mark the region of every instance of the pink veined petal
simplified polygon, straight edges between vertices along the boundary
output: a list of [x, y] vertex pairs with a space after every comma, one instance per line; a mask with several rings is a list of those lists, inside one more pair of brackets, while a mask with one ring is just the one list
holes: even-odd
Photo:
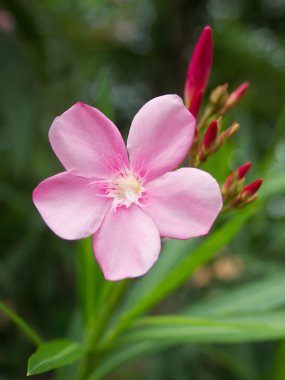
[[175, 171], [164, 175], [164, 176], [146, 184], [146, 191], [147, 195], [144, 201], [144, 212], [153, 220], [162, 236], [179, 239], [187, 239], [207, 234], [216, 218], [222, 207], [222, 199], [219, 186], [215, 179], [207, 173], [198, 169], [192, 168], [182, 168]]
[[100, 228], [94, 236], [93, 245], [95, 255], [106, 279], [114, 281], [126, 278], [131, 278], [140, 276], [147, 272], [157, 259], [160, 251], [160, 237], [157, 229], [152, 220], [137, 206], [134, 205], [129, 208], [119, 207], [115, 213], [113, 210], [109, 211]]
[[153, 99], [144, 105], [138, 112], [133, 120], [130, 130], [127, 145], [130, 157], [130, 164], [133, 169], [142, 176], [149, 180], [158, 177], [175, 168], [182, 162], [191, 146], [195, 130], [195, 119], [183, 104], [181, 98], [176, 95], [166, 95]]
[[102, 178], [108, 178], [116, 168], [128, 166], [128, 159], [124, 143], [121, 134], [115, 125], [103, 114], [97, 109], [85, 104], [78, 102], [60, 116], [55, 119], [50, 129], [49, 136], [50, 142], [55, 153], [66, 169], [72, 174], [85, 177]]
[[71, 240], [84, 238], [93, 234], [99, 227], [103, 219], [111, 205], [111, 200], [101, 196], [102, 191], [98, 185], [87, 179], [69, 174], [67, 171], [56, 175], [45, 180], [39, 184], [33, 193], [33, 201], [42, 217], [48, 226], [59, 236], [65, 239]]

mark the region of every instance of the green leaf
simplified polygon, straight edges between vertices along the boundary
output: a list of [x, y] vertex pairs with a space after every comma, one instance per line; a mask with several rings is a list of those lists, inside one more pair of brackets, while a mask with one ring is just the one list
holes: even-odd
[[100, 362], [88, 380], [99, 380], [123, 364], [140, 357], [146, 356], [161, 351], [166, 348], [174, 345], [186, 343], [196, 344], [207, 343], [211, 344], [216, 343], [236, 343], [278, 339], [285, 337], [285, 311], [262, 314], [245, 316], [240, 316], [225, 318], [205, 318], [182, 316], [161, 316], [147, 317], [139, 319], [134, 326], [115, 341], [112, 349]]
[[240, 286], [232, 290], [226, 291], [221, 294], [211, 299], [206, 299], [201, 302], [190, 306], [186, 311], [187, 314], [203, 316], [204, 315], [217, 316], [234, 315], [244, 313], [255, 313], [258, 311], [264, 311], [279, 307], [285, 304], [285, 300], [284, 296], [285, 292], [285, 271], [274, 274], [245, 285]]
[[32, 327], [31, 327], [19, 316], [7, 306], [3, 303], [0, 300], [0, 310], [8, 316], [23, 333], [36, 345], [39, 345], [42, 341], [41, 337], [34, 331]]
[[43, 343], [38, 347], [36, 352], [29, 358], [28, 365], [28, 371], [27, 375], [33, 375], [46, 372], [57, 368], [65, 366], [74, 362], [80, 359], [84, 354], [84, 350], [82, 346], [75, 342], [70, 341], [66, 340], [55, 340]]
[[124, 344], [134, 342], [156, 342], [160, 343], [164, 342], [168, 344], [189, 343], [225, 343], [248, 342], [277, 339], [285, 337], [285, 311], [277, 312], [248, 316], [239, 316], [228, 318], [201, 318], [178, 316], [160, 316], [143, 318], [137, 322], [135, 327], [130, 331], [125, 333], [117, 342], [117, 344]]

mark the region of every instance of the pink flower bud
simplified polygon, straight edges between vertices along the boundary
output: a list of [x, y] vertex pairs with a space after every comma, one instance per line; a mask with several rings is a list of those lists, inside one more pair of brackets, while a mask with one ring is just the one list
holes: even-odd
[[202, 101], [205, 90], [207, 85], [210, 73], [212, 64], [213, 49], [212, 32], [210, 26], [206, 26], [203, 30], [197, 43], [195, 47], [188, 67], [187, 76], [185, 86], [185, 102], [186, 106], [195, 117], [198, 115]]
[[259, 179], [255, 181], [248, 185], [242, 190], [241, 195], [246, 198], [250, 197], [256, 193], [259, 189], [263, 182], [263, 179]]
[[213, 120], [210, 124], [205, 134], [203, 141], [203, 146], [207, 149], [208, 149], [215, 143], [218, 133], [218, 124], [216, 120]]
[[225, 103], [224, 108], [224, 112], [231, 108], [240, 100], [247, 90], [249, 86], [249, 82], [245, 82], [242, 84], [231, 93]]

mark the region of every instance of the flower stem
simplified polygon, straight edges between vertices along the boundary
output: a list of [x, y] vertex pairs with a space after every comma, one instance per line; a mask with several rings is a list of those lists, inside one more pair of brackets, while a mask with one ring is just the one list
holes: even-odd
[[77, 376], [77, 380], [85, 380], [89, 374], [93, 371], [99, 361], [106, 351], [99, 348], [99, 343], [112, 316], [114, 311], [125, 292], [129, 283], [128, 279], [114, 284], [110, 289], [108, 293], [106, 303], [100, 312], [92, 327], [87, 335], [86, 350], [86, 355], [83, 359]]

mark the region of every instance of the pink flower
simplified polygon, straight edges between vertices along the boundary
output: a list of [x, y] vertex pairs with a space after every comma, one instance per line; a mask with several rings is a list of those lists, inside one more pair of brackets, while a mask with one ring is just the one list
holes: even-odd
[[186, 81], [185, 85], [185, 89], [184, 94], [186, 107], [188, 108], [195, 117], [198, 115], [201, 105], [203, 98], [203, 96], [207, 86], [211, 70], [213, 54], [213, 47], [212, 32], [210, 27], [206, 26], [203, 30], [199, 39], [194, 49], [188, 68]]
[[54, 120], [49, 133], [50, 142], [54, 151], [66, 170], [40, 183], [33, 193], [33, 201], [47, 225], [59, 236], [66, 239], [78, 239], [94, 235], [93, 242], [94, 252], [106, 279], [113, 280], [139, 276], [147, 272], [157, 259], [160, 251], [160, 237], [187, 239], [208, 233], [222, 206], [222, 200], [218, 184], [208, 173], [192, 168], [182, 168], [172, 172], [183, 160], [188, 152], [192, 142], [195, 129], [195, 119], [184, 106], [182, 101], [177, 95], [165, 95], [154, 99], [145, 104], [135, 117], [130, 128], [127, 144], [128, 154], [121, 136], [115, 125], [97, 109], [81, 103], [76, 104]]

